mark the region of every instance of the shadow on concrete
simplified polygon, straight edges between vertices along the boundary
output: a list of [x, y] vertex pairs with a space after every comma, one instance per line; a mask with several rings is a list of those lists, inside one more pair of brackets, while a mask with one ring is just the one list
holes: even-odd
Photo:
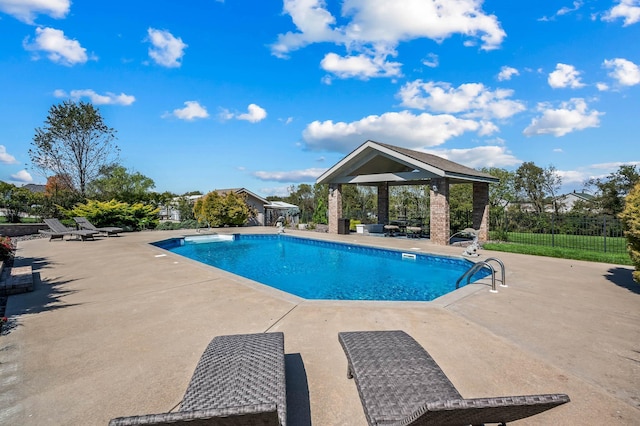
[[640, 294], [640, 283], [638, 283], [633, 280], [632, 271], [631, 269], [623, 268], [612, 268], [607, 271], [609, 275], [605, 275], [605, 278], [611, 282], [636, 294]]
[[63, 286], [76, 280], [66, 280], [55, 278], [46, 281], [42, 281], [39, 273], [35, 272], [33, 274], [34, 291], [10, 296], [7, 303], [6, 314], [12, 316], [28, 314], [32, 314], [50, 311], [77, 305], [75, 304], [62, 303], [60, 299], [65, 296], [77, 292], [74, 290], [65, 290]]
[[303, 361], [299, 352], [292, 354], [285, 354], [285, 367], [286, 381], [287, 403], [287, 423], [292, 425], [311, 426], [311, 418], [309, 396], [307, 376]]

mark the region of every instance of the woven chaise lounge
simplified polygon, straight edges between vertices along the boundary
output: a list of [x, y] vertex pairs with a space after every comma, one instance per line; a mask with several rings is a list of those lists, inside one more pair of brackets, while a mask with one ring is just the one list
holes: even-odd
[[221, 426], [262, 425], [286, 425], [286, 398], [284, 352], [284, 335], [280, 332], [270, 333], [218, 336], [211, 341], [198, 363], [182, 401], [180, 409], [176, 412], [115, 418], [110, 421], [109, 426], [140, 425], [214, 425]]
[[107, 236], [116, 236], [124, 230], [119, 227], [97, 227], [90, 222], [87, 218], [83, 217], [74, 217], [75, 221], [81, 229], [91, 230], [92, 231], [96, 231], [97, 233], [101, 233]]
[[404, 331], [339, 332], [339, 340], [346, 354], [348, 363], [347, 378], [354, 378], [367, 420], [370, 425], [475, 425], [487, 423], [505, 423], [535, 415], [569, 401], [569, 396], [562, 394], [554, 394], [467, 399], [463, 399], [454, 386], [426, 350]]
[[63, 240], [65, 235], [75, 236], [77, 240], [78, 239], [85, 240], [90, 239], [94, 239], [94, 237], [99, 231], [85, 230], [79, 230], [67, 227], [63, 224], [57, 219], [53, 218], [45, 219], [43, 220], [51, 230], [39, 230], [39, 233], [49, 236], [49, 241], [55, 239], [59, 239]]

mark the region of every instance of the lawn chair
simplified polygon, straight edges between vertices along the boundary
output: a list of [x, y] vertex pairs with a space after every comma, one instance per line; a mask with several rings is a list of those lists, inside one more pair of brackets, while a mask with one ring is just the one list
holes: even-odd
[[411, 337], [402, 331], [339, 332], [339, 340], [346, 354], [348, 363], [347, 378], [354, 378], [367, 420], [369, 425], [474, 425], [488, 423], [498, 423], [502, 424], [535, 415], [570, 401], [568, 395], [560, 394], [464, 399], [430, 355]]
[[84, 217], [74, 217], [75, 221], [81, 229], [85, 229], [99, 232], [107, 236], [116, 236], [124, 230], [119, 227], [95, 227], [89, 220]]
[[59, 239], [63, 240], [65, 235], [75, 236], [75, 239], [85, 240], [90, 239], [94, 239], [94, 235], [98, 234], [98, 231], [86, 230], [80, 230], [66, 227], [65, 225], [61, 223], [58, 219], [51, 218], [49, 219], [44, 219], [44, 222], [49, 226], [50, 230], [39, 230], [39, 233], [50, 236], [49, 241], [55, 239]]
[[178, 424], [193, 425], [207, 424], [224, 426], [253, 425], [286, 425], [286, 396], [284, 350], [284, 336], [282, 332], [221, 336], [215, 337], [209, 344], [197, 365], [182, 401], [180, 409], [176, 412], [115, 418], [110, 421], [109, 426], [140, 425], [174, 425]]

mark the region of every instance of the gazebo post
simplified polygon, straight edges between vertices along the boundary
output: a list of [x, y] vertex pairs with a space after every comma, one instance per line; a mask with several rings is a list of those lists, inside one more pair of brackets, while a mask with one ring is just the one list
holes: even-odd
[[377, 185], [377, 206], [378, 224], [384, 225], [388, 224], [389, 216], [389, 193], [388, 182], [382, 182]]
[[430, 238], [433, 243], [440, 245], [448, 245], [450, 237], [450, 217], [449, 194], [449, 178], [432, 178], [430, 188]]
[[338, 219], [342, 217], [342, 195], [341, 197], [342, 186], [341, 184], [329, 183], [329, 196], [328, 205], [329, 209], [328, 226], [328, 233], [338, 234]]
[[489, 211], [489, 184], [485, 182], [473, 182], [473, 210], [472, 217], [474, 229], [479, 230], [478, 239], [481, 242], [486, 242], [488, 239]]

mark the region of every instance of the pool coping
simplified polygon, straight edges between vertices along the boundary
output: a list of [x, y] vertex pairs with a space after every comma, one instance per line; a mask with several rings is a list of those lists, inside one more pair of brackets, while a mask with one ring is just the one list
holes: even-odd
[[[380, 306], [399, 304], [406, 306], [419, 306], [427, 303], [431, 306], [445, 307], [491, 286], [491, 280], [490, 276], [477, 280], [429, 301], [424, 301], [360, 300], [308, 299], [234, 273], [190, 258], [156, 245], [158, 243], [175, 239], [182, 239], [196, 237], [201, 237], [205, 239], [213, 234], [185, 234], [181, 236], [148, 243], [153, 247], [175, 256], [186, 259], [201, 266], [213, 268], [229, 275], [229, 279], [249, 287], [298, 304], [303, 303], [316, 303], [324, 305], [346, 306], [357, 303], [368, 304]], [[462, 256], [428, 253], [418, 248], [413, 250], [378, 247], [370, 244], [360, 243], [353, 244], [347, 242], [333, 241], [337, 244], [364, 247], [398, 253], [414, 253], [427, 256], [436, 256], [476, 263], [472, 259]], [[325, 242], [328, 240], [299, 235], [287, 235], [287, 237]], [[236, 232], [231, 235], [274, 235], [272, 234], [259, 233], [253, 234]], [[217, 233], [217, 235], [230, 235]]]

